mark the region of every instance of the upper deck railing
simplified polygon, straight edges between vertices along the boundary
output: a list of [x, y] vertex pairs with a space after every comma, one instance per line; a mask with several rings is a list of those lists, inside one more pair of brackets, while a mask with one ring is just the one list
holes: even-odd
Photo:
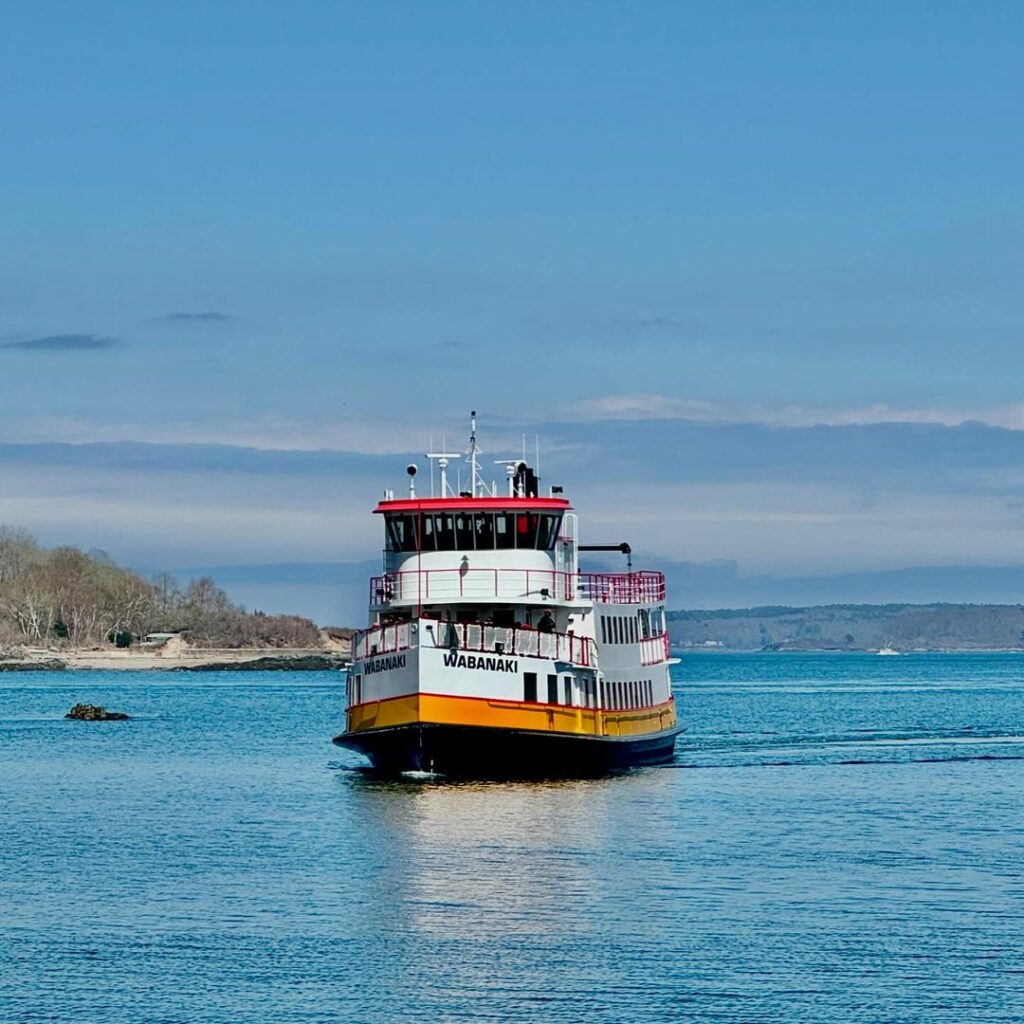
[[661, 603], [665, 598], [665, 577], [660, 571], [637, 571], [619, 574], [609, 573], [581, 573], [576, 575], [578, 594], [580, 598], [597, 603], [646, 604]]
[[618, 574], [600, 573], [571, 573], [554, 570], [453, 568], [449, 569], [405, 570], [374, 577], [370, 580], [370, 607], [377, 608], [468, 601], [495, 601], [535, 603], [572, 601], [578, 599], [596, 603], [655, 604], [665, 600], [665, 577], [661, 572], [645, 571]]

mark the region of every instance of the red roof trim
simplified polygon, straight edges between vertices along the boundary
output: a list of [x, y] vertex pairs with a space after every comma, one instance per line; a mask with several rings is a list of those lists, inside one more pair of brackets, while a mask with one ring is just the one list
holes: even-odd
[[568, 500], [561, 498], [516, 498], [506, 497], [396, 499], [381, 501], [375, 509], [375, 513], [452, 510], [500, 510], [504, 509], [527, 510], [569, 510], [572, 506]]

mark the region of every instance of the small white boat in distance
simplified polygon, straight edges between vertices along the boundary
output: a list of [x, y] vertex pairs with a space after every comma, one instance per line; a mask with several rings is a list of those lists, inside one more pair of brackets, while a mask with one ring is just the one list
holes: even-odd
[[877, 651], [878, 656], [898, 656], [902, 653], [895, 649], [891, 646], [891, 642], [887, 642], [884, 646]]

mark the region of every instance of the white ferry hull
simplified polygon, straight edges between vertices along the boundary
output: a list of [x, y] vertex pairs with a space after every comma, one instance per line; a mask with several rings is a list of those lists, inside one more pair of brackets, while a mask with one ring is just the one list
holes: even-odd
[[[333, 742], [366, 755], [376, 769], [388, 772], [424, 771], [450, 775], [508, 776], [588, 774], [636, 765], [659, 763], [671, 759], [678, 731], [674, 702], [668, 694], [660, 703], [637, 701], [630, 707], [605, 707], [610, 694], [595, 669], [532, 656], [426, 646], [367, 656], [354, 662], [349, 672], [350, 699], [345, 730]], [[431, 635], [420, 625], [409, 637]], [[542, 644], [559, 645], [559, 638], [547, 637]], [[646, 690], [638, 682], [632, 692], [638, 696]], [[522, 645], [514, 640], [507, 645], [514, 651]], [[525, 679], [533, 679], [526, 694]]]

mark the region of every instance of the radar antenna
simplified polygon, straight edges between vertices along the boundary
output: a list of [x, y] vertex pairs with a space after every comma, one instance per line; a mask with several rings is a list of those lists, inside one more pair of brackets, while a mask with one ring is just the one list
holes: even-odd
[[[425, 454], [426, 459], [431, 460], [431, 467], [436, 461], [440, 474], [440, 497], [456, 496], [451, 490], [447, 482], [447, 468], [451, 460], [455, 460], [461, 458], [461, 453], [442, 452], [429, 452]], [[433, 473], [431, 483], [431, 497], [435, 497], [433, 490]]]

